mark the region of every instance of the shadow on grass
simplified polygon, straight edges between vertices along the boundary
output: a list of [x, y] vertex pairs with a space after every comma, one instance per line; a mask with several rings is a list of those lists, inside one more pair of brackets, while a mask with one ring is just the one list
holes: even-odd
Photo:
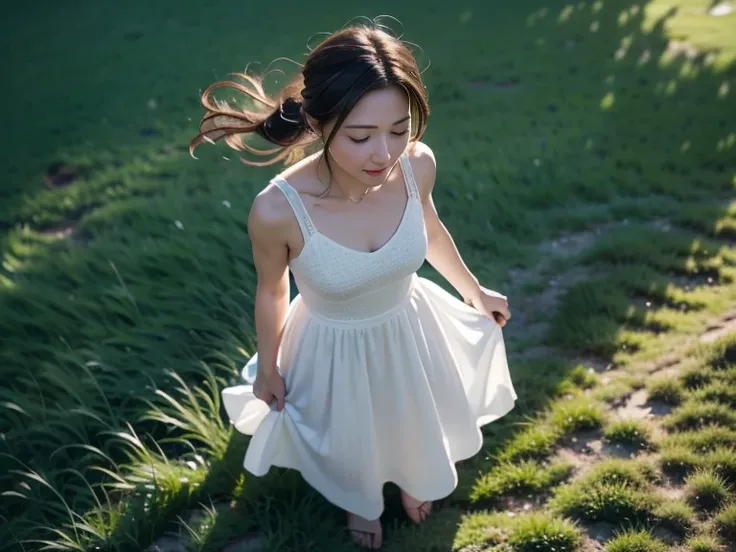
[[[733, 230], [736, 219], [731, 203], [736, 175], [734, 128], [736, 105], [732, 100], [736, 64], [688, 42], [690, 31], [695, 35], [716, 20], [705, 15], [705, 6], [684, 5], [679, 8], [648, 2], [592, 2], [557, 10], [542, 8], [531, 17], [530, 34], [550, 50], [567, 49], [566, 61], [549, 67], [565, 85], [550, 100], [563, 117], [574, 105], [601, 105], [595, 119], [581, 125], [577, 143], [585, 159], [609, 179], [615, 195], [604, 194], [609, 206], [580, 227], [600, 233], [591, 247], [576, 259], [576, 264], [587, 267], [591, 279], [574, 284], [561, 299], [546, 339], [548, 344], [576, 354], [597, 355], [609, 359], [618, 353], [629, 354], [645, 349], [663, 333], [688, 326], [687, 317], [710, 310], [716, 311], [718, 287], [731, 285], [734, 275]], [[580, 195], [594, 201], [597, 192], [581, 179], [579, 186]], [[674, 40], [666, 29], [671, 26], [687, 36]], [[598, 83], [591, 87], [575, 86], [588, 78]], [[605, 53], [592, 67], [590, 57]], [[687, 14], [678, 20], [678, 9]], [[635, 201], [622, 201], [622, 195]]]
[[[482, 42], [481, 28], [495, 29], [504, 46], [486, 58], [476, 52], [475, 72], [486, 71], [452, 102], [495, 109], [519, 99], [518, 129], [493, 128], [493, 132], [516, 132], [533, 146], [546, 173], [528, 172], [531, 159], [523, 148], [512, 154], [508, 196], [530, 201], [530, 211], [550, 232], [596, 228], [601, 222], [642, 224], [611, 230], [583, 260], [593, 268], [620, 272], [570, 289], [554, 322], [550, 341], [573, 352], [610, 355], [621, 347], [621, 327], [667, 331], [664, 323], [631, 310], [631, 297], [689, 302], [670, 290], [672, 277], [701, 278], [704, 272], [726, 284], [728, 265], [711, 245], [692, 251], [704, 236], [723, 237], [716, 223], [725, 217], [723, 197], [733, 191], [733, 63], [718, 68], [706, 53], [670, 43], [665, 28], [673, 12], [665, 14], [650, 28], [643, 27], [648, 2], [616, 1], [554, 7], [524, 1], [498, 17], [479, 6], [471, 32]], [[156, 198], [129, 198], [92, 213], [79, 227], [87, 245], [9, 231], [5, 237], [6, 281], [0, 291], [2, 350], [5, 411], [1, 449], [53, 480], [76, 512], [88, 511], [95, 503], [64, 469], [72, 466], [94, 483], [102, 478], [89, 468], [104, 461], [71, 443], [96, 447], [119, 463], [124, 454], [100, 432], [122, 428], [125, 421], [160, 441], [180, 432], [165, 424], [140, 421], [149, 410], [142, 398], [156, 401], [155, 389], [170, 389], [172, 369], [193, 386], [202, 383], [204, 363], [225, 383], [244, 361], [250, 348], [253, 277], [243, 223], [252, 194], [237, 185], [194, 182], [181, 197], [173, 189]], [[214, 458], [197, 491], [182, 487], [169, 494], [159, 517], [131, 507], [108, 539], [113, 550], [138, 550], [168, 528], [176, 515], [207, 501], [235, 501], [228, 513], [217, 514], [199, 546], [204, 550], [214, 549], [253, 530], [288, 551], [308, 543], [332, 550], [351, 549], [341, 532], [342, 514], [309, 489], [295, 473], [278, 470], [262, 480], [241, 476], [243, 439], [232, 439], [223, 458]], [[513, 415], [485, 429], [486, 445], [480, 457], [460, 465], [462, 487], [471, 485], [474, 474], [488, 470], [519, 422], [543, 409], [557, 394], [572, 364], [552, 359], [512, 365], [520, 401]], [[414, 550], [450, 550], [466, 498], [460, 495], [449, 498], [437, 518], [416, 534], [404, 524], [395, 487], [387, 488], [388, 539], [416, 538]], [[0, 459], [1, 488], [36, 497], [38, 502], [6, 496], [0, 514], [10, 520], [56, 525], [66, 516], [48, 489], [19, 487], [15, 460]], [[602, 219], [576, 207], [577, 201], [609, 203]], [[543, 206], [569, 207], [569, 220], [547, 221]], [[484, 225], [462, 239], [483, 249], [490, 238]], [[508, 241], [533, 246], [520, 225], [509, 231]], [[534, 199], [554, 194], [549, 185], [560, 187], [560, 206]], [[10, 524], [0, 531], [0, 542], [9, 542], [21, 525]], [[450, 211], [465, 195], [455, 193], [456, 199], [442, 199], [441, 210]], [[458, 24], [446, 30], [458, 39], [470, 32]], [[650, 226], [653, 219], [667, 219], [675, 230]], [[436, 111], [443, 111], [442, 83], [437, 83]], [[172, 458], [186, 451], [179, 446], [162, 445]], [[123, 545], [130, 534], [140, 535], [137, 543]], [[641, 200], [622, 204], [616, 202], [624, 196]], [[231, 211], [221, 204], [224, 197], [236, 208]]]

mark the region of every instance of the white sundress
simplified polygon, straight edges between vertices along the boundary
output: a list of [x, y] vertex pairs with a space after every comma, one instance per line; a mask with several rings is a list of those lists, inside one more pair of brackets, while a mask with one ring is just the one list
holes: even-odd
[[[227, 414], [237, 430], [251, 436], [243, 467], [256, 476], [266, 475], [271, 465], [297, 469], [309, 484], [338, 507], [368, 519], [377, 519], [383, 511], [383, 484], [391, 481], [421, 502], [447, 497], [457, 486], [456, 462], [476, 455], [483, 444], [479, 427], [500, 418], [512, 409], [517, 398], [509, 373], [501, 327], [432, 282], [415, 274], [425, 260], [427, 244], [423, 210], [407, 153], [399, 158], [408, 197], [400, 223], [388, 242], [375, 252], [361, 252], [342, 245], [317, 231], [297, 192], [281, 176], [273, 179], [293, 209], [305, 241], [302, 252], [288, 263], [300, 293], [290, 303], [277, 362], [286, 384], [285, 408], [280, 412], [256, 398], [250, 384], [224, 388], [222, 395]], [[257, 361], [255, 354], [243, 371], [245, 381], [251, 383]]]

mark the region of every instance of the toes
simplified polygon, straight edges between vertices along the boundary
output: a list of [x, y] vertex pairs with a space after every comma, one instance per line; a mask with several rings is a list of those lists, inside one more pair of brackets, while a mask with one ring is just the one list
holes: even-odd
[[422, 521], [426, 520], [432, 512], [432, 502], [428, 502], [423, 504], [420, 508], [420, 509], [422, 516]]

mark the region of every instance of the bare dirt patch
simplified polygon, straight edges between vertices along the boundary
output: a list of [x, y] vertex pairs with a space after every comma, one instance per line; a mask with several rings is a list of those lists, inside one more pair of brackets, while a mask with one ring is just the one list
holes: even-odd
[[76, 232], [76, 221], [66, 221], [61, 224], [40, 230], [39, 234], [60, 239], [70, 238]]
[[699, 340], [702, 343], [712, 343], [736, 331], [736, 312], [729, 313], [719, 321], [716, 321], [708, 326], [705, 331], [700, 335]]
[[47, 187], [52, 189], [65, 187], [77, 180], [80, 175], [79, 169], [73, 166], [61, 163], [54, 163], [48, 167], [46, 173], [43, 178], [44, 183]]
[[657, 401], [649, 401], [648, 394], [646, 388], [633, 392], [625, 404], [615, 409], [614, 414], [621, 419], [628, 419], [641, 420], [655, 418], [659, 418], [668, 414], [673, 410], [673, 406]]

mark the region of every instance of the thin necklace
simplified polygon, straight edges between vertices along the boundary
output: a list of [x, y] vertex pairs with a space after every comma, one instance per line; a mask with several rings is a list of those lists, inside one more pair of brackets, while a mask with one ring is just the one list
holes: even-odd
[[[356, 199], [347, 195], [342, 195], [342, 191], [340, 196], [338, 196], [348, 200], [354, 203], [360, 203], [368, 194], [373, 188], [368, 186], [359, 198]], [[324, 195], [328, 195], [333, 186], [334, 185], [330, 184], [323, 193]], [[319, 174], [318, 177], [319, 179]]]
[[[347, 195], [343, 195], [339, 196], [350, 201], [354, 203], [360, 203], [368, 194], [373, 188], [372, 187], [368, 187], [359, 198], [355, 199]], [[325, 191], [321, 197], [328, 195], [333, 186], [331, 185], [327, 186]], [[317, 178], [321, 181], [319, 174], [319, 163], [318, 161], [317, 172]], [[332, 177], [329, 179], [332, 180]]]
[[365, 193], [364, 191], [363, 195], [356, 199], [353, 198], [349, 196], [345, 196], [346, 198], [355, 203], [360, 203], [365, 197], [369, 192], [371, 188], [366, 188]]

